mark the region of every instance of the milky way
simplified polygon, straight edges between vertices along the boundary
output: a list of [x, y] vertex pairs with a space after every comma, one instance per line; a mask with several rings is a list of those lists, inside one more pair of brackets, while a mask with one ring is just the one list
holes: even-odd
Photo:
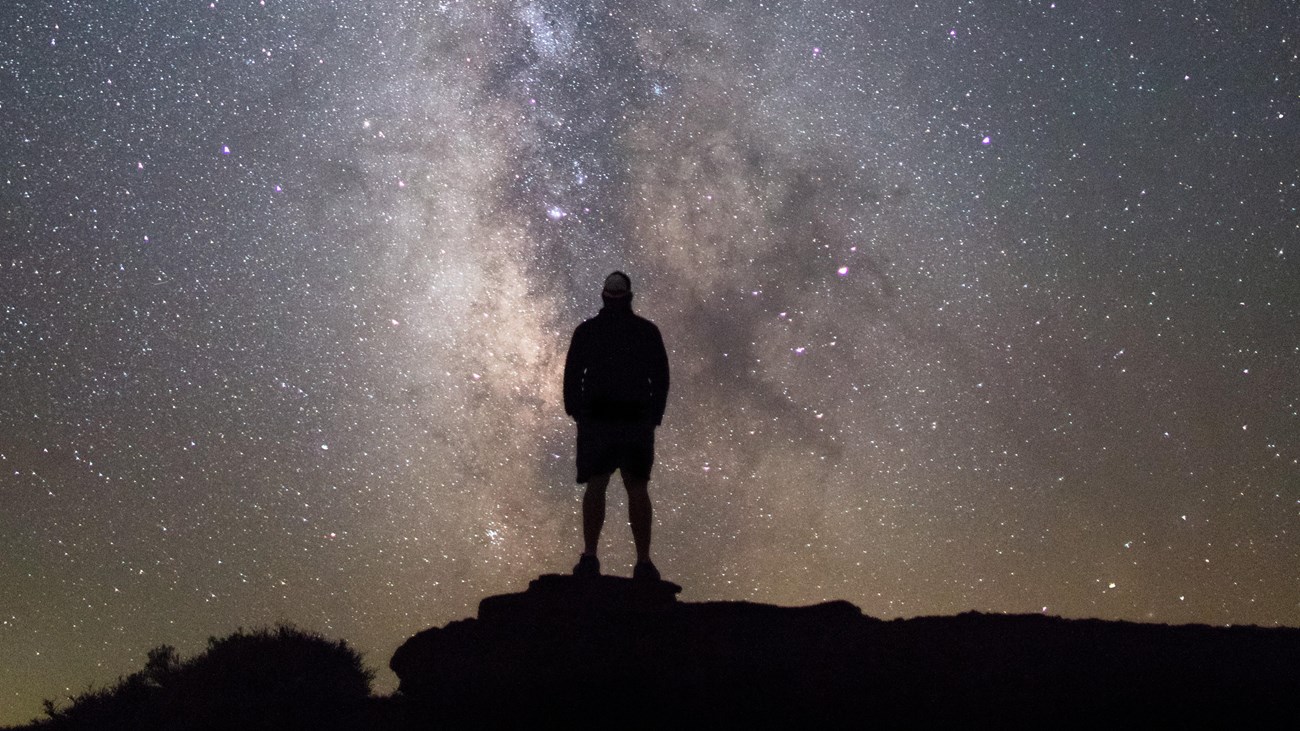
[[[61, 697], [141, 667], [146, 650], [164, 642], [194, 653], [208, 636], [285, 620], [356, 644], [390, 690], [387, 657], [412, 632], [471, 614], [481, 596], [522, 589], [537, 573], [569, 571], [580, 547], [572, 429], [560, 403], [560, 372], [572, 327], [598, 309], [600, 280], [614, 268], [632, 274], [637, 310], [662, 328], [674, 376], [653, 481], [656, 562], [690, 599], [806, 603], [842, 597], [881, 618], [990, 610], [1150, 621], [1300, 625], [1300, 268], [1300, 75], [1298, 3], [796, 2], [86, 2], [6, 2], [0, 12], [0, 480], [0, 723], [31, 719], [44, 697]], [[627, 575], [633, 553], [617, 488], [603, 547], [606, 569]]]

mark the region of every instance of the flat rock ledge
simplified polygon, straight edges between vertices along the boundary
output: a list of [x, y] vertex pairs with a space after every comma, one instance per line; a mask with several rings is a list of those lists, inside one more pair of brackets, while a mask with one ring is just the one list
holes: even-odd
[[1234, 725], [1275, 716], [1300, 719], [1300, 630], [1287, 628], [1172, 626], [1020, 615], [977, 614], [884, 621], [865, 616], [856, 606], [842, 600], [799, 608], [743, 602], [679, 602], [675, 583], [641, 584], [625, 578], [542, 575], [524, 592], [484, 598], [476, 617], [421, 631], [399, 647], [389, 664], [401, 681], [397, 698], [412, 729], [448, 724], [516, 725], [544, 720], [583, 727], [613, 725], [641, 727], [815, 723], [826, 726], [914, 725], [938, 723], [1021, 725], [1133, 722], [1230, 722]]

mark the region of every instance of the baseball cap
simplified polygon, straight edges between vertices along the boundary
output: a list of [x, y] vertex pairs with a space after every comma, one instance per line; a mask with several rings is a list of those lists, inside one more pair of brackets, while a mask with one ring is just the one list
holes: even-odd
[[631, 286], [630, 279], [627, 275], [620, 271], [615, 271], [607, 276], [604, 282], [603, 294], [615, 297], [622, 297], [631, 294]]

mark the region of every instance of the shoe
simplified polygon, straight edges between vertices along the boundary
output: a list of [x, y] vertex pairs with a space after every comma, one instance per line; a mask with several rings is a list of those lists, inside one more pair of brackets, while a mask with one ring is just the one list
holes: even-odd
[[573, 570], [574, 577], [587, 578], [596, 577], [600, 575], [600, 563], [596, 556], [583, 553]]
[[661, 581], [661, 577], [659, 572], [653, 563], [647, 560], [639, 562], [635, 565], [633, 575], [633, 580], [639, 582], [653, 583]]

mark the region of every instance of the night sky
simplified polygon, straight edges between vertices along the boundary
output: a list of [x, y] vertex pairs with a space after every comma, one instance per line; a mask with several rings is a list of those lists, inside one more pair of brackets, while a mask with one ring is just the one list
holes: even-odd
[[[191, 655], [212, 635], [284, 621], [354, 643], [391, 691], [390, 654], [412, 632], [472, 614], [480, 597], [523, 589], [536, 574], [570, 571], [580, 548], [580, 488], [573, 483], [574, 430], [561, 405], [561, 370], [572, 327], [598, 310], [602, 277], [617, 268], [632, 275], [637, 311], [660, 325], [674, 374], [653, 477], [656, 563], [690, 601], [737, 599], [796, 605], [843, 597], [879, 618], [986, 611], [1178, 623], [1300, 625], [1300, 2], [966, 2], [552, 1], [4, 0], [0, 27], [0, 724], [35, 717], [41, 703], [142, 668], [147, 649], [166, 642]], [[616, 477], [601, 557], [608, 572], [629, 576], [634, 552]]]

